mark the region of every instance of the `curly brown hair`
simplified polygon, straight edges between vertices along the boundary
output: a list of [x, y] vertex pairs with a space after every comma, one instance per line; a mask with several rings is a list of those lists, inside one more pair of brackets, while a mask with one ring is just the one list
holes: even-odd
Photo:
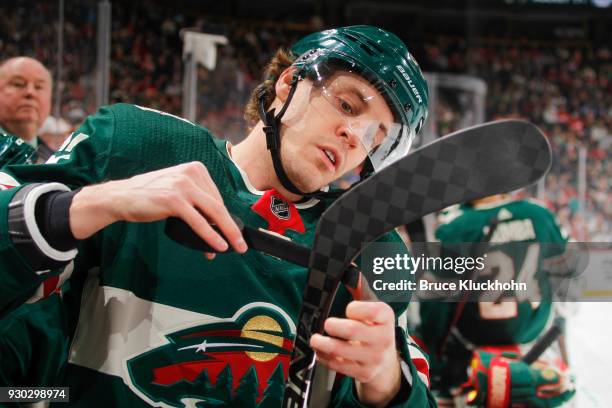
[[265, 78], [263, 82], [256, 87], [251, 94], [245, 108], [244, 117], [249, 128], [254, 127], [260, 119], [259, 112], [259, 108], [258, 95], [264, 88], [266, 92], [265, 106], [267, 110], [275, 98], [275, 85], [281, 73], [293, 63], [294, 59], [291, 53], [281, 48], [276, 51], [274, 56], [265, 68], [263, 77]]

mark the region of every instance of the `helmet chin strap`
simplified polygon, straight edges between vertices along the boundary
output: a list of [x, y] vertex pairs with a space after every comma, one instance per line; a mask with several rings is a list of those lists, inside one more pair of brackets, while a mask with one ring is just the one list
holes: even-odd
[[273, 108], [268, 111], [265, 110], [265, 105], [266, 89], [261, 89], [258, 95], [259, 109], [259, 114], [260, 118], [264, 124], [263, 130], [266, 135], [267, 148], [270, 152], [275, 172], [279, 180], [285, 189], [292, 193], [308, 198], [336, 198], [342, 194], [344, 190], [332, 192], [317, 191], [311, 193], [303, 192], [291, 181], [286, 173], [282, 164], [280, 149], [281, 143], [280, 136], [281, 120], [287, 109], [292, 99], [300, 79], [299, 75], [294, 75], [290, 84], [291, 86], [290, 91], [284, 104], [279, 113], [275, 115], [275, 109]]

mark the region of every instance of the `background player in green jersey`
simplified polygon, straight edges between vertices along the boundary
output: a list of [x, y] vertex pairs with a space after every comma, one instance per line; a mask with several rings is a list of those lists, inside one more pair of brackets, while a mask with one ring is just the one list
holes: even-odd
[[554, 344], [536, 364], [529, 366], [518, 359], [552, 323], [555, 313], [552, 301], [552, 288], [545, 272], [546, 264], [563, 256], [567, 238], [560, 229], [553, 215], [539, 203], [531, 200], [513, 200], [507, 195], [497, 195], [449, 209], [441, 215], [436, 237], [441, 241], [443, 250], [462, 243], [488, 241], [486, 268], [473, 275], [464, 277], [480, 280], [518, 281], [528, 283], [526, 293], [499, 293], [499, 301], [496, 295], [479, 294], [480, 301], [474, 301], [473, 297], [465, 303], [425, 301], [420, 303], [420, 325], [417, 335], [423, 340], [431, 359], [431, 378], [440, 406], [464, 406], [466, 402], [465, 390], [469, 389], [468, 402], [489, 407], [508, 406], [513, 403], [536, 407], [552, 407], [561, 405], [571, 398], [574, 392], [567, 370], [567, 365], [560, 354], [558, 344]]
[[[291, 54], [278, 53], [267, 70], [267, 80], [254, 94], [252, 103], [259, 107], [260, 118], [244, 142], [234, 146], [213, 137], [206, 129], [165, 113], [130, 105], [109, 106], [87, 120], [46, 164], [38, 166], [11, 166], [6, 175], [16, 180], [12, 188], [0, 192], [0, 219], [6, 220], [0, 231], [0, 308], [6, 311], [17, 307], [39, 288], [49, 293], [69, 276], [63, 302], [60, 331], [72, 342], [64, 376], [56, 382], [70, 386], [72, 403], [83, 406], [151, 405], [180, 406], [193, 402], [245, 406], [278, 406], [282, 398], [282, 382], [287, 369], [305, 277], [305, 269], [247, 249], [230, 212], [251, 226], [272, 229], [298, 242], [311, 244], [317, 220], [332, 197], [325, 186], [347, 172], [361, 166], [364, 177], [406, 154], [427, 113], [427, 88], [420, 69], [397, 36], [372, 27], [358, 26], [312, 34], [296, 44]], [[326, 320], [326, 335], [314, 335], [311, 342], [320, 362], [344, 375], [333, 392], [332, 405], [426, 406], [432, 403], [425, 383], [419, 376], [404, 338], [396, 342], [394, 309], [381, 302], [350, 302], [343, 317]], [[230, 244], [236, 250], [207, 261], [200, 254], [178, 245], [162, 234], [165, 218], [178, 215], [215, 249], [225, 252]], [[25, 334], [19, 340], [7, 338], [1, 369], [5, 378], [24, 367], [37, 367], [29, 354], [32, 339]], [[348, 304], [348, 293], [342, 292], [338, 299]], [[394, 233], [383, 240], [399, 240]], [[224, 237], [210, 227], [214, 222]]]

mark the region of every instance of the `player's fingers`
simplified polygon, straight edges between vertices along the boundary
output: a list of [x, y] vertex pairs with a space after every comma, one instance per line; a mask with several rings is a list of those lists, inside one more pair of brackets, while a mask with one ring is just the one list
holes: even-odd
[[355, 361], [360, 364], [370, 365], [375, 364], [383, 359], [383, 354], [359, 342], [351, 342], [317, 334], [311, 337], [310, 345], [318, 354], [320, 353], [328, 358], [338, 358]]
[[212, 228], [206, 218], [205, 218], [192, 206], [187, 202], [183, 202], [182, 204], [177, 206], [176, 215], [181, 218], [206, 242], [214, 249], [219, 252], [223, 252], [227, 250], [228, 246], [227, 242], [223, 239], [219, 233]]
[[204, 215], [208, 219], [210, 223], [215, 224], [227, 240], [237, 252], [242, 253], [248, 249], [241, 232], [236, 223], [231, 216], [228, 210], [223, 203], [213, 199], [211, 196], [198, 189], [194, 189], [190, 194], [193, 203]]
[[194, 160], [193, 162], [185, 163], [176, 166], [176, 170], [180, 176], [185, 178], [190, 181], [193, 182], [196, 187], [212, 197], [215, 201], [223, 202], [223, 198], [206, 167], [203, 163]]
[[394, 331], [386, 326], [374, 325], [355, 320], [333, 317], [329, 317], [324, 324], [324, 329], [327, 334], [336, 338], [352, 341], [357, 341], [368, 344], [373, 345], [378, 348], [383, 349], [390, 346], [390, 342], [394, 339]]
[[352, 377], [358, 381], [364, 383], [371, 381], [377, 373], [369, 367], [360, 364], [354, 361], [334, 358], [328, 358], [322, 354], [321, 355], [317, 354], [317, 361], [328, 368], [346, 376]]
[[216, 257], [216, 253], [213, 253], [208, 252], [204, 253], [204, 255], [208, 260], [212, 260]]
[[347, 318], [364, 322], [381, 325], [394, 324], [395, 316], [392, 308], [387, 304], [383, 302], [359, 301], [352, 301], [347, 305], [346, 312]]

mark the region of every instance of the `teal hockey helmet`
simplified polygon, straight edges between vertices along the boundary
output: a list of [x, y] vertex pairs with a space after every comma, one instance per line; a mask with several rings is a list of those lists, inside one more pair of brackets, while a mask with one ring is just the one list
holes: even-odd
[[370, 26], [360, 25], [327, 30], [311, 34], [296, 43], [291, 50], [296, 59], [293, 65], [298, 68], [298, 74], [326, 87], [324, 94], [333, 99], [334, 85], [327, 80], [332, 77], [334, 72], [341, 71], [352, 73], [366, 79], [386, 101], [394, 116], [394, 124], [385, 126], [386, 134], [384, 138], [378, 138], [365, 131], [361, 132], [373, 169], [378, 170], [407, 154], [416, 135], [422, 128], [428, 114], [428, 89], [426, 81], [419, 66], [402, 41], [395, 35], [382, 29]]
[[428, 111], [428, 90], [426, 81], [418, 65], [401, 40], [393, 34], [375, 27], [362, 25], [327, 30], [309, 35], [296, 43], [291, 49], [295, 71], [289, 94], [278, 114], [272, 109], [266, 111], [267, 89], [258, 90], [259, 114], [264, 124], [268, 149], [271, 153], [275, 171], [282, 185], [289, 191], [304, 196], [331, 197], [335, 194], [322, 192], [301, 192], [289, 179], [283, 167], [280, 152], [281, 140], [280, 136], [281, 120], [289, 105], [300, 81], [306, 79], [312, 81], [310, 101], [317, 101], [318, 113], [335, 123], [340, 119], [359, 140], [368, 159], [364, 164], [362, 176], [381, 169], [407, 154], [415, 137], [423, 127]]

